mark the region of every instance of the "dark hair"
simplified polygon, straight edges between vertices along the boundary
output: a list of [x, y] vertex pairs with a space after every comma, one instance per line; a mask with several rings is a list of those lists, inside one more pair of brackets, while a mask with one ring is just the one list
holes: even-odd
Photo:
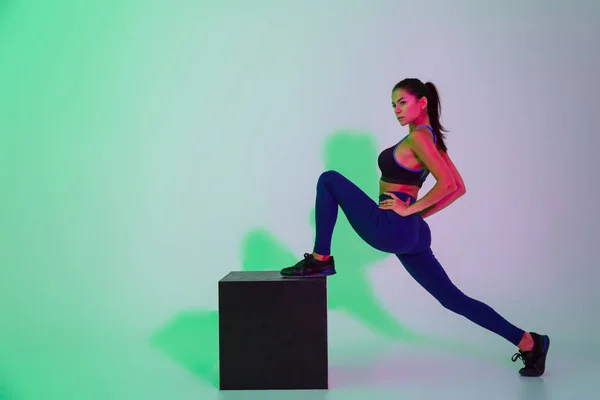
[[444, 152], [447, 152], [447, 147], [444, 141], [445, 140], [445, 136], [443, 132], [447, 132], [440, 122], [441, 110], [441, 104], [439, 95], [436, 86], [431, 82], [424, 83], [420, 80], [415, 78], [406, 78], [395, 85], [393, 91], [402, 88], [418, 98], [426, 97], [428, 102], [427, 110], [431, 125], [437, 138], [437, 147]]

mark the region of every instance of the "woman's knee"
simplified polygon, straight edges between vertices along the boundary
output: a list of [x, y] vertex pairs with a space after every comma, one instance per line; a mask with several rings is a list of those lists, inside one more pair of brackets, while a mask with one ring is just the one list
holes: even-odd
[[467, 296], [454, 285], [453, 284], [446, 288], [445, 288], [444, 292], [435, 296], [436, 298], [443, 307], [453, 312], [457, 313], [462, 314], [469, 300]]
[[318, 180], [317, 185], [326, 185], [335, 182], [336, 180], [343, 179], [343, 175], [338, 172], [334, 170], [328, 170], [323, 172], [322, 172]]

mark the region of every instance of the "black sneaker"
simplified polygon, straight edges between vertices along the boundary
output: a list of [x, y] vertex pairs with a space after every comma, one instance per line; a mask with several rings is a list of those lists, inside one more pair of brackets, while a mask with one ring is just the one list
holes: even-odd
[[334, 275], [336, 273], [335, 266], [334, 257], [330, 256], [326, 261], [320, 261], [314, 258], [312, 254], [304, 253], [304, 259], [292, 266], [285, 268], [280, 271], [281, 275], [285, 277], [304, 278], [318, 277]]
[[550, 344], [550, 340], [548, 336], [530, 332], [531, 335], [534, 341], [534, 345], [532, 351], [525, 351], [519, 350], [519, 352], [514, 354], [512, 358], [513, 363], [520, 358], [523, 362], [525, 366], [519, 370], [520, 375], [530, 377], [538, 377], [544, 374], [545, 368], [546, 357]]

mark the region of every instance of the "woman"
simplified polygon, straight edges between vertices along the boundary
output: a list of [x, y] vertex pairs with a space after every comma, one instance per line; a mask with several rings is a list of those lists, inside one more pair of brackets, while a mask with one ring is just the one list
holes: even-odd
[[[371, 246], [381, 251], [395, 254], [411, 276], [446, 308], [503, 337], [518, 347], [519, 352], [514, 354], [513, 361], [521, 358], [525, 366], [518, 371], [524, 376], [539, 376], [544, 373], [546, 357], [550, 342], [548, 336], [521, 330], [506, 320], [489, 306], [462, 293], [451, 281], [431, 250], [431, 233], [425, 218], [443, 209], [467, 192], [464, 183], [448, 154], [444, 140], [446, 131], [440, 122], [441, 109], [436, 86], [429, 82], [425, 84], [418, 79], [404, 79], [392, 89], [392, 103], [396, 116], [402, 126], [409, 125], [409, 134], [395, 145], [380, 153], [378, 163], [381, 172], [379, 204], [370, 199], [362, 190], [336, 171], [326, 171], [318, 178], [316, 200], [316, 234], [313, 254], [304, 254], [304, 259], [292, 266], [281, 270], [281, 276], [309, 278], [336, 274], [334, 259], [330, 254], [331, 241], [339, 205], [356, 233]], [[430, 172], [437, 182], [428, 193], [417, 201], [419, 190]]]

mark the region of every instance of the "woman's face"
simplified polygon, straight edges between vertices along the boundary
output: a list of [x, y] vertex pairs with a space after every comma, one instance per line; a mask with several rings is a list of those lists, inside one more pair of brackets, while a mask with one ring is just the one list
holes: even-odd
[[402, 126], [412, 123], [416, 119], [426, 110], [427, 104], [426, 96], [420, 99], [403, 89], [395, 89], [392, 94], [392, 104], [396, 117]]

